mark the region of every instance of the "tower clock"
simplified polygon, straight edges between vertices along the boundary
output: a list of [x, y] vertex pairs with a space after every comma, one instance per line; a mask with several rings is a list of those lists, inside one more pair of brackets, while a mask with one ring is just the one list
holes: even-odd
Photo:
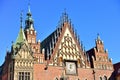
[[77, 69], [76, 62], [74, 61], [67, 61], [65, 62], [66, 68], [65, 67], [66, 71], [66, 74], [69, 75], [77, 75]]

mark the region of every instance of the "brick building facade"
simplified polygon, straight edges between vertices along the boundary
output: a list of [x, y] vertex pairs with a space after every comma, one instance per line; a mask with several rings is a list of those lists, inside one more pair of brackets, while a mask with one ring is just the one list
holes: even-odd
[[72, 23], [68, 17], [68, 14], [65, 12], [63, 13], [59, 23], [56, 30], [41, 42], [36, 40], [37, 34], [35, 29], [34, 28], [34, 23], [30, 9], [29, 9], [27, 13], [27, 17], [25, 21], [25, 27], [23, 30], [22, 19], [22, 14], [21, 16], [21, 20], [20, 29], [16, 42], [12, 43], [11, 50], [7, 52], [5, 59], [5, 61], [1, 67], [0, 68], [0, 80], [106, 80], [110, 79], [111, 75], [113, 71], [113, 65], [111, 59], [109, 59], [107, 50], [105, 50], [103, 41], [101, 40], [99, 34], [97, 37], [95, 43], [96, 43], [95, 47], [87, 51], [86, 52], [79, 38], [73, 27]]

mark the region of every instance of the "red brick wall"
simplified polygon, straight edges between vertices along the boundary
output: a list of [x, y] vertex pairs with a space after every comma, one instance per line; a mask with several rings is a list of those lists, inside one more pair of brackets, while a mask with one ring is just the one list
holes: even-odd
[[[63, 69], [64, 71], [63, 67], [50, 66], [49, 65], [47, 70], [44, 70], [45, 66], [45, 64], [35, 64], [34, 67], [34, 80], [54, 80], [57, 76], [57, 78], [61, 78], [60, 77], [62, 74], [63, 71], [64, 73]], [[68, 79], [70, 80], [74, 80], [79, 78], [81, 80], [86, 79], [90, 80], [94, 80], [93, 69], [78, 68], [78, 75], [65, 75], [70, 78]], [[95, 70], [95, 79], [98, 80], [99, 80], [99, 77], [101, 77], [105, 76], [110, 77], [112, 72], [114, 71], [106, 70], [97, 70], [99, 69]]]

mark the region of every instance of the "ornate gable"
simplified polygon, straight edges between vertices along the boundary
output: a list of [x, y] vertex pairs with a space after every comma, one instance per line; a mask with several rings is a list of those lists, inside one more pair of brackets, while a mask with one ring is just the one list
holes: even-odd
[[26, 38], [24, 34], [24, 32], [21, 26], [16, 42], [12, 45], [12, 58], [17, 59], [17, 58], [22, 59], [29, 59], [27, 58], [31, 59], [29, 58], [33, 59], [32, 55], [32, 51], [28, 43], [27, 42]]
[[21, 47], [17, 53], [15, 59], [33, 59], [32, 51], [30, 49], [26, 44], [22, 44], [24, 45], [21, 45]]
[[90, 63], [86, 62], [88, 61], [86, 55], [84, 55], [85, 52], [84, 51], [82, 47], [81, 48], [80, 40], [78, 36], [74, 30], [73, 26], [70, 19], [69, 20], [68, 16], [66, 12], [64, 13], [63, 14], [61, 20], [60, 18], [60, 23], [58, 25], [57, 29], [50, 35], [44, 40], [42, 41], [41, 46], [42, 50], [44, 47], [45, 51], [45, 55], [46, 59], [50, 60], [49, 61], [49, 64], [54, 65], [63, 65], [61, 64], [65, 61], [63, 60], [70, 60], [78, 62], [78, 66], [84, 67]]
[[65, 35], [64, 36], [64, 37], [62, 41], [60, 46], [59, 47], [59, 55], [63, 57], [63, 59], [77, 60], [77, 57], [78, 59], [80, 55], [77, 47], [76, 48], [76, 43], [75, 45], [74, 41], [72, 37], [71, 38], [69, 34]]
[[51, 59], [53, 61], [53, 65], [58, 65], [62, 66], [62, 65], [65, 59], [66, 60], [77, 61], [78, 62], [78, 66], [81, 67], [85, 67], [86, 65], [85, 66], [86, 62], [86, 59], [84, 55], [84, 52], [82, 50], [80, 44], [79, 46], [79, 42], [76, 37], [72, 29], [69, 24], [70, 23], [64, 23], [63, 27], [62, 28], [63, 30], [59, 38], [58, 39], [57, 44], [56, 42], [56, 46], [53, 52]]
[[62, 56], [63, 59], [74, 60], [78, 60], [76, 59], [80, 58], [81, 55], [80, 54], [81, 50], [80, 52], [79, 49], [76, 43], [74, 38], [69, 30], [69, 26], [68, 28], [67, 26], [64, 34], [60, 42], [59, 49], [59, 56]]

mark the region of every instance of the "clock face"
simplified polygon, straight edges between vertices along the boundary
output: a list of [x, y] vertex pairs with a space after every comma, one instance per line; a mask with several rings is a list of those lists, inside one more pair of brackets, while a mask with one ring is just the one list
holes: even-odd
[[76, 74], [77, 73], [76, 69], [76, 65], [75, 62], [66, 62], [66, 74]]

